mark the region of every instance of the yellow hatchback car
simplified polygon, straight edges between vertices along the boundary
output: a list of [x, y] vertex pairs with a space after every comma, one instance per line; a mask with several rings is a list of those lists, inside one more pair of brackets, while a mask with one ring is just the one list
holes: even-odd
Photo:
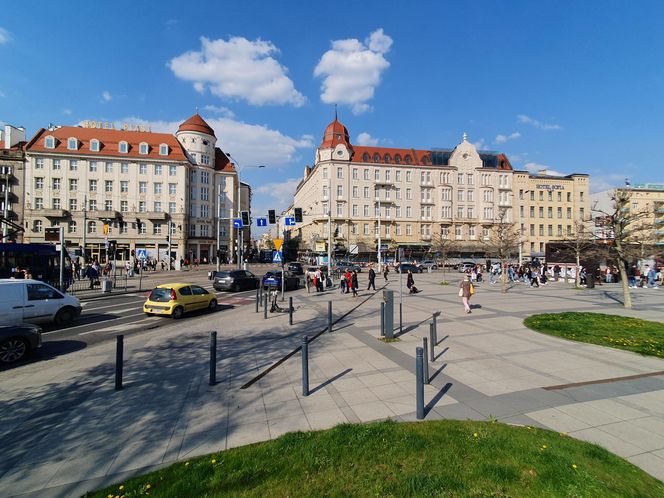
[[150, 295], [143, 306], [144, 313], [149, 316], [154, 315], [168, 315], [175, 319], [181, 318], [185, 312], [203, 309], [215, 310], [217, 306], [217, 300], [215, 294], [197, 285], [186, 283], [169, 283], [159, 285], [151, 291]]

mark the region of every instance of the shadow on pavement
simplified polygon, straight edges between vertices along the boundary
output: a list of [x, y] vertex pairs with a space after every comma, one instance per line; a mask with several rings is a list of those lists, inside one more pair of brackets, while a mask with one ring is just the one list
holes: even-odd
[[29, 364], [37, 362], [49, 360], [60, 356], [84, 349], [88, 345], [84, 342], [75, 340], [61, 340], [51, 341], [45, 340], [41, 348], [37, 349], [30, 353], [23, 359], [17, 362], [7, 365], [0, 365], [0, 372], [9, 370]]

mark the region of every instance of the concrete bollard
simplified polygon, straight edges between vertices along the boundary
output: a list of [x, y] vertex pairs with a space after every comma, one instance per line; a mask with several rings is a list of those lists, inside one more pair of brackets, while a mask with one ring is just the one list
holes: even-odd
[[267, 295], [264, 295], [263, 298], [263, 309], [264, 319], [267, 319], [267, 313], [268, 311], [267, 306], [267, 302], [268, 300]]
[[418, 421], [424, 419], [424, 394], [423, 371], [423, 349], [417, 346], [416, 351], [416, 417]]
[[380, 333], [381, 337], [385, 337], [385, 319], [384, 321], [385, 315], [385, 303], [381, 300], [380, 307]]
[[256, 290], [256, 297], [255, 312], [258, 313], [259, 311], [259, 297], [260, 293], [258, 287]]
[[433, 322], [430, 322], [430, 326], [429, 337], [431, 345], [430, 350], [430, 361], [433, 363], [435, 360], [435, 352], [434, 331], [434, 327]]
[[331, 333], [332, 331], [333, 316], [332, 313], [332, 301], [328, 301], [328, 332]]
[[293, 296], [289, 297], [289, 325], [293, 325]]
[[433, 313], [433, 317], [434, 335], [435, 345], [438, 345], [437, 324], [437, 317], [441, 315], [440, 311]]
[[308, 356], [308, 346], [309, 338], [305, 335], [302, 339], [302, 343], [301, 347], [302, 351], [302, 392], [303, 396], [309, 396], [309, 379]]
[[119, 390], [123, 389], [123, 342], [124, 336], [119, 334], [116, 338], [116, 353], [115, 376], [115, 390]]
[[423, 381], [426, 385], [430, 383], [429, 372], [429, 364], [427, 360], [428, 346], [428, 342], [426, 337], [423, 337]]
[[209, 385], [212, 386], [216, 384], [216, 361], [217, 339], [217, 331], [211, 331], [209, 341], [210, 362], [209, 369]]

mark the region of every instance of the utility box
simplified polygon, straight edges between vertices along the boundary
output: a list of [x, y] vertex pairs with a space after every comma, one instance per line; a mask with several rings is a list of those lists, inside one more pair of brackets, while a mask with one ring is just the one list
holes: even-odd
[[108, 293], [112, 292], [112, 287], [113, 283], [111, 279], [103, 279], [102, 282], [102, 290], [104, 293]]
[[394, 339], [394, 290], [383, 290], [383, 302], [385, 303], [384, 310], [384, 315], [385, 339]]

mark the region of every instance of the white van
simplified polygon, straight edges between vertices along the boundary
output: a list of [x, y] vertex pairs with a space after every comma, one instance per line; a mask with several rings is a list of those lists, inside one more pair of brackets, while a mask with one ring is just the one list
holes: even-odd
[[0, 324], [6, 325], [24, 322], [36, 323], [53, 322], [62, 325], [72, 322], [81, 312], [81, 305], [77, 298], [61, 292], [53, 287], [41, 281], [28, 279], [0, 279]]

